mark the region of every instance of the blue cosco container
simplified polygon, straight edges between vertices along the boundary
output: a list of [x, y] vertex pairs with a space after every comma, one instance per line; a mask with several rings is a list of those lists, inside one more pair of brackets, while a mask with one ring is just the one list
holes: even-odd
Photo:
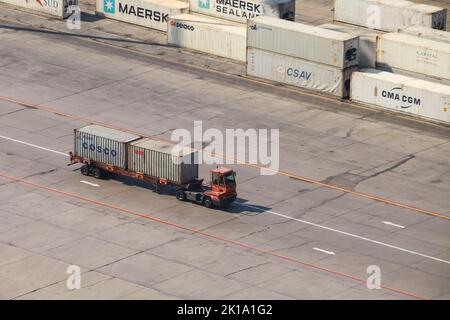
[[84, 127], [74, 130], [74, 155], [90, 159], [94, 161], [112, 165], [125, 169], [127, 169], [127, 143], [140, 139], [142, 137], [133, 134], [97, 125], [89, 125]]

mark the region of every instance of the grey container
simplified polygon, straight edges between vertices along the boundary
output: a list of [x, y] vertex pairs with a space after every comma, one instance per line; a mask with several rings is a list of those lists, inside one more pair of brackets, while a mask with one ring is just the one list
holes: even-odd
[[185, 147], [162, 141], [158, 141], [144, 138], [129, 144], [129, 170], [145, 174], [154, 177], [166, 179], [171, 182], [177, 184], [182, 184], [190, 182], [198, 178], [198, 172], [197, 153], [190, 148]]
[[112, 165], [123, 169], [127, 169], [127, 143], [141, 138], [140, 136], [117, 130], [97, 125], [89, 125], [78, 129], [74, 129], [74, 155], [90, 159], [94, 161]]

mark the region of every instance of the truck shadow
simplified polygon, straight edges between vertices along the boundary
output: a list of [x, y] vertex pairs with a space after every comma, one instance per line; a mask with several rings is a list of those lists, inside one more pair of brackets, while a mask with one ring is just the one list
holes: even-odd
[[234, 214], [243, 214], [251, 216], [255, 216], [263, 213], [272, 209], [272, 208], [255, 204], [250, 204], [248, 200], [246, 199], [240, 198], [238, 197], [235, 201], [227, 207], [225, 208], [220, 208], [216, 210], [218, 210]]

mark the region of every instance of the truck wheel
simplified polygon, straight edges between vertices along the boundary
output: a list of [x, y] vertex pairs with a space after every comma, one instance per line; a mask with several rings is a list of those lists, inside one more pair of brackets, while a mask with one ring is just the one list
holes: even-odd
[[181, 201], [185, 201], [186, 199], [186, 195], [184, 191], [182, 190], [178, 190], [176, 194], [176, 196], [177, 200]]
[[100, 169], [96, 167], [95, 167], [93, 168], [92, 169], [92, 176], [98, 179], [101, 178], [102, 174], [101, 169]]
[[208, 208], [212, 208], [213, 204], [211, 198], [207, 197], [205, 197], [203, 201], [203, 205]]
[[85, 175], [85, 176], [89, 175], [89, 167], [87, 165], [83, 165], [81, 168], [81, 174]]

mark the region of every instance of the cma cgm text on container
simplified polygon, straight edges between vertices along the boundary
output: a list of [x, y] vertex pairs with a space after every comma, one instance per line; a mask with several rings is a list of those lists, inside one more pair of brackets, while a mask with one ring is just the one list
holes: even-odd
[[26, 8], [32, 10], [41, 12], [62, 18], [66, 18], [73, 13], [68, 11], [68, 7], [74, 5], [78, 5], [78, 0], [0, 0], [2, 2], [17, 6]]
[[363, 69], [359, 72], [353, 72], [351, 80], [351, 100], [401, 112], [412, 114], [450, 124], [450, 86], [446, 86], [441, 84], [408, 77], [374, 69]]
[[217, 17], [238, 22], [245, 23], [248, 19], [260, 16], [269, 16], [281, 19], [290, 20], [294, 20], [295, 16], [295, 0], [189, 0], [190, 6], [190, 10], [194, 12]]
[[167, 25], [169, 16], [185, 13], [189, 13], [189, 4], [187, 3], [175, 0], [96, 0], [96, 10], [97, 14], [106, 16], [106, 17], [146, 27], [167, 32]]

